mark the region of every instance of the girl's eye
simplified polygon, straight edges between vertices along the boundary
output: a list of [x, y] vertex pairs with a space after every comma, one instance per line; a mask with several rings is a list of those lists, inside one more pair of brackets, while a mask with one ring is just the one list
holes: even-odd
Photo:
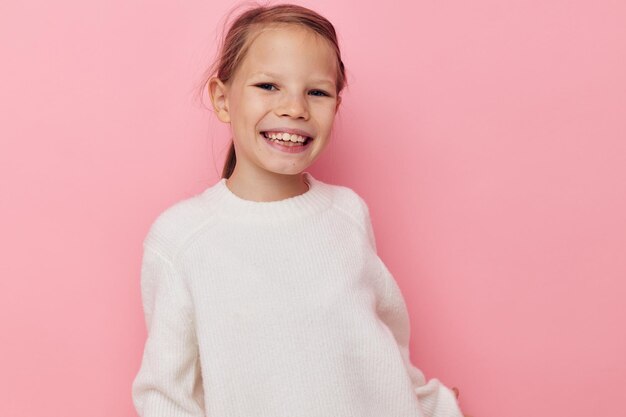
[[321, 93], [320, 94], [319, 96], [327, 96], [329, 95], [325, 92], [321, 90], [313, 90], [313, 92]]
[[[267, 91], [271, 91], [271, 88], [274, 87], [275, 89], [275, 85], [270, 83], [261, 83], [261, 84], [254, 85], [256, 86]], [[329, 94], [324, 91], [320, 90], [313, 90], [312, 93], [317, 93], [312, 95], [322, 97], [325, 96], [330, 96]]]
[[269, 86], [270, 88], [272, 87], [276, 87], [272, 84], [267, 83], [263, 83], [261, 84], [257, 84], [256, 86], [263, 89], [267, 89], [265, 87]]

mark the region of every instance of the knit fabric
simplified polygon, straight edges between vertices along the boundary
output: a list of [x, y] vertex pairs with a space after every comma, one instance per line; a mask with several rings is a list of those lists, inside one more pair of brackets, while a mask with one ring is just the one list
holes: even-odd
[[436, 379], [425, 380], [423, 373], [411, 363], [408, 350], [410, 326], [405, 301], [396, 282], [376, 252], [376, 245], [367, 205], [357, 193], [348, 187], [325, 183], [304, 172], [310, 190], [295, 197], [269, 202], [257, 202], [240, 198], [229, 189], [224, 178], [201, 193], [170, 206], [155, 219], [145, 239], [141, 273], [142, 298], [148, 335], [139, 372], [132, 383], [132, 397], [138, 415], [147, 417], [462, 417], [453, 392]]

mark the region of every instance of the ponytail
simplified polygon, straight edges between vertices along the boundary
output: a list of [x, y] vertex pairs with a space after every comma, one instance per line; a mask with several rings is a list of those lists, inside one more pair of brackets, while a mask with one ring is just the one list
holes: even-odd
[[234, 143], [231, 139], [229, 150], [223, 168], [221, 178], [229, 178], [232, 174], [234, 170], [236, 163], [236, 157]]

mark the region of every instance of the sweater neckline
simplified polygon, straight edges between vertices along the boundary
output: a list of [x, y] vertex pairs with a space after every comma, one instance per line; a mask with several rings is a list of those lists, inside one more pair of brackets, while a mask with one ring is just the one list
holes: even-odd
[[301, 194], [283, 199], [271, 201], [256, 201], [244, 199], [233, 193], [226, 184], [226, 178], [222, 178], [212, 187], [207, 191], [212, 190], [211, 194], [218, 199], [221, 214], [226, 217], [235, 217], [245, 220], [263, 220], [282, 219], [309, 215], [323, 210], [331, 204], [331, 191], [329, 185], [315, 178], [307, 171], [303, 172], [305, 181], [309, 184], [309, 189]]

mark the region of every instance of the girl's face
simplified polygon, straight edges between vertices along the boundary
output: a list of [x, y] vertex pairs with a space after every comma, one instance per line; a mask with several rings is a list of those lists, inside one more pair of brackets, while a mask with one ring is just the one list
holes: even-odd
[[[237, 159], [234, 175], [266, 175], [270, 173], [291, 175], [300, 173], [313, 163], [328, 143], [334, 119], [340, 100], [336, 93], [336, 82], [337, 66], [335, 53], [327, 41], [307, 29], [291, 25], [284, 25], [266, 29], [253, 41], [244, 59], [227, 85], [216, 78], [212, 79], [209, 85], [212, 100], [221, 121], [231, 124]], [[301, 135], [310, 137], [302, 148], [276, 145], [264, 136], [261, 132], [283, 132], [289, 129], [298, 129]]]

